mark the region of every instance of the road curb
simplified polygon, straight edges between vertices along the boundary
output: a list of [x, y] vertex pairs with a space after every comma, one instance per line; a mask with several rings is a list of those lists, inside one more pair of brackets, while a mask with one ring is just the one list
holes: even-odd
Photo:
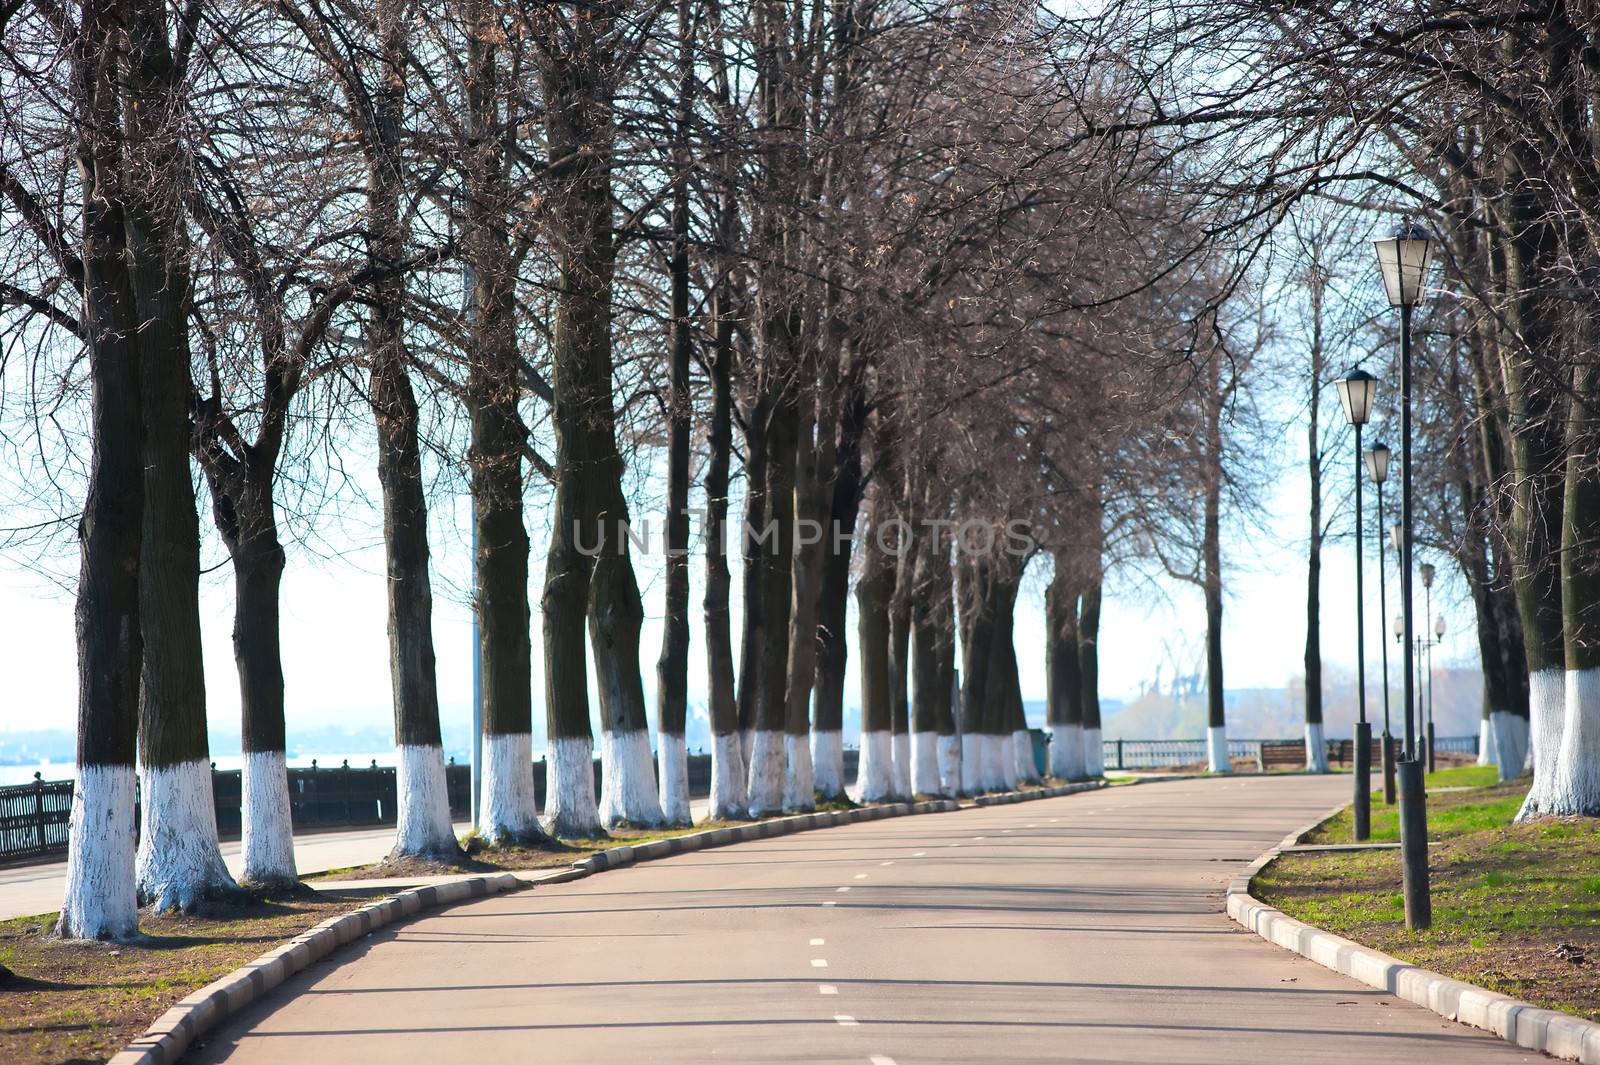
[[1103, 780], [1047, 788], [982, 796], [966, 806], [953, 799], [892, 803], [794, 815], [691, 833], [667, 839], [608, 848], [555, 871], [510, 871], [410, 889], [370, 902], [349, 913], [329, 919], [182, 999], [162, 1014], [145, 1032], [110, 1059], [109, 1065], [172, 1065], [197, 1038], [294, 975], [346, 945], [394, 922], [434, 909], [543, 884], [571, 882], [608, 869], [735, 843], [884, 818], [957, 811], [962, 809], [1061, 796], [1108, 786]]
[[1321, 818], [1289, 834], [1229, 882], [1226, 895], [1227, 913], [1232, 920], [1272, 943], [1358, 981], [1428, 1009], [1448, 1019], [1485, 1030], [1517, 1046], [1589, 1065], [1600, 1065], [1600, 1025], [1562, 1012], [1534, 1006], [1492, 991], [1421, 968], [1293, 918], [1253, 897], [1248, 891], [1254, 875], [1323, 820], [1348, 806], [1342, 803]]

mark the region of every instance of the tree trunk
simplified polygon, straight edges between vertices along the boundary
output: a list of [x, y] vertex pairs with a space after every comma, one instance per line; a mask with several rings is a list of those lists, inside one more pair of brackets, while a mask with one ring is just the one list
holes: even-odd
[[889, 692], [893, 762], [893, 791], [897, 798], [908, 799], [913, 795], [910, 722], [909, 661], [911, 626], [911, 582], [914, 545], [902, 542], [897, 567], [895, 593], [890, 609], [890, 627], [888, 658]]
[[143, 0], [128, 7], [127, 136], [141, 174], [129, 185], [125, 222], [138, 333], [141, 403], [144, 422], [144, 502], [139, 583], [143, 652], [140, 698], [141, 833], [137, 859], [138, 897], [157, 911], [191, 911], [207, 900], [235, 890], [218, 848], [208, 743], [198, 597], [199, 531], [190, 466], [189, 404], [192, 391], [187, 315], [190, 286], [185, 224], [180, 204], [177, 102], [164, 5]]
[[1047, 722], [1050, 732], [1050, 776], [1064, 780], [1078, 780], [1084, 777], [1083, 683], [1079, 655], [1078, 606], [1079, 599], [1070, 576], [1070, 559], [1059, 552], [1055, 557], [1054, 575], [1046, 593], [1046, 619], [1045, 648], [1047, 675]]
[[539, 824], [532, 767], [531, 619], [527, 592], [530, 545], [523, 518], [522, 456], [528, 433], [521, 417], [515, 295], [516, 272], [510, 245], [504, 170], [497, 13], [481, 0], [470, 0], [463, 12], [470, 29], [467, 41], [467, 186], [464, 239], [470, 271], [467, 399], [472, 437], [469, 457], [476, 554], [474, 600], [480, 635], [478, 648], [484, 742], [483, 779], [477, 823], [482, 837], [491, 844], [536, 845], [547, 838]]
[[992, 611], [990, 564], [983, 559], [965, 559], [958, 569], [963, 661], [961, 700], [961, 795], [978, 795], [987, 790], [986, 767], [990, 737], [984, 709], [989, 686], [995, 625]]
[[125, 247], [123, 175], [118, 132], [120, 79], [117, 62], [119, 4], [90, 0], [81, 7], [80, 48], [74, 54], [75, 145], [82, 183], [82, 324], [88, 339], [92, 442], [88, 495], [79, 520], [80, 574], [74, 615], [78, 663], [77, 776], [70, 818], [66, 886], [56, 932], [67, 938], [127, 940], [137, 934], [135, 863], [134, 771], [142, 646], [139, 601], [139, 573], [143, 500], [143, 430], [137, 321]]
[[788, 673], [788, 650], [794, 552], [794, 492], [795, 456], [798, 440], [798, 397], [787, 393], [777, 395], [764, 439], [766, 449], [764, 511], [768, 523], [756, 558], [762, 621], [756, 660], [758, 664], [750, 761], [749, 806], [753, 818], [783, 811], [784, 787], [787, 774], [786, 692]]
[[1600, 376], [1591, 361], [1585, 361], [1575, 371], [1568, 416], [1560, 562], [1566, 678], [1562, 738], [1542, 814], [1600, 816], [1600, 623], [1594, 615], [1600, 600], [1600, 550], [1595, 543], [1595, 530], [1600, 527], [1600, 476], [1595, 445], [1600, 424], [1593, 407]]
[[[704, 608], [706, 631], [709, 707], [713, 743], [710, 818], [716, 820], [743, 818], [747, 811], [747, 770], [735, 693], [729, 598], [731, 577], [727, 561], [727, 530], [729, 470], [732, 446], [732, 413], [733, 311], [728, 305], [730, 281], [725, 277], [719, 280], [714, 298], [715, 336], [711, 368], [712, 410], [708, 440], [709, 456], [705, 481], [707, 501], [706, 534], [706, 585]], [[730, 243], [729, 218], [731, 209], [725, 200], [719, 218], [723, 235]]]
[[951, 703], [952, 634], [948, 544], [941, 533], [936, 531], [917, 537], [911, 594], [911, 645], [912, 703], [911, 707], [912, 759], [912, 789], [915, 794], [949, 796], [959, 790], [959, 740], [955, 734]]
[[[371, 377], [370, 397], [377, 430], [379, 478], [383, 497], [388, 628], [398, 762], [397, 832], [392, 857], [419, 856], [455, 860], [460, 854], [450, 818], [438, 714], [437, 683], [432, 628], [426, 498], [420, 454], [418, 405], [410, 380], [405, 340], [404, 278], [396, 271], [374, 284], [369, 297], [368, 350]], [[403, 257], [404, 237], [400, 216], [400, 142], [406, 66], [406, 17], [398, 0], [380, 0], [378, 18], [384, 68], [372, 101], [380, 142], [369, 158], [367, 217], [373, 260], [382, 265], [397, 265]]]
[[810, 702], [815, 683], [817, 655], [818, 586], [822, 578], [823, 554], [827, 545], [826, 519], [829, 506], [834, 429], [820, 408], [831, 400], [831, 390], [825, 386], [819, 397], [807, 397], [797, 439], [794, 495], [797, 502], [798, 517], [792, 576], [792, 588], [788, 638], [785, 724], [786, 766], [784, 808], [803, 812], [815, 809], [816, 787], [811, 747]]
[[864, 803], [888, 801], [894, 794], [890, 676], [890, 607], [895, 581], [893, 557], [879, 548], [876, 542], [877, 524], [882, 518], [883, 505], [881, 496], [875, 500], [864, 528], [864, 561], [862, 574], [857, 584], [858, 648], [860, 659], [861, 722], [861, 748], [859, 778], [860, 799]]
[[1104, 571], [1104, 542], [1102, 488], [1098, 483], [1093, 486], [1092, 510], [1089, 516], [1090, 539], [1086, 555], [1087, 569], [1081, 595], [1078, 620], [1079, 668], [1082, 684], [1084, 772], [1090, 778], [1102, 777], [1104, 764], [1098, 679], [1098, 644]]
[[1322, 501], [1322, 462], [1319, 433], [1319, 414], [1323, 364], [1321, 345], [1321, 284], [1313, 284], [1314, 334], [1311, 356], [1311, 393], [1309, 407], [1308, 475], [1310, 496], [1307, 571], [1307, 624], [1304, 660], [1306, 770], [1313, 772], [1328, 772], [1328, 763], [1323, 724], [1322, 661], [1320, 643], [1320, 585], [1323, 532]]
[[1205, 496], [1202, 553], [1202, 586], [1205, 605], [1208, 715], [1208, 767], [1211, 772], [1228, 772], [1231, 768], [1226, 729], [1222, 642], [1223, 592], [1220, 551], [1220, 505], [1223, 479], [1221, 425], [1220, 355], [1211, 356], [1212, 388], [1206, 399], [1206, 433], [1203, 478]]
[[818, 593], [812, 763], [817, 794], [823, 801], [842, 799], [845, 795], [842, 735], [844, 690], [847, 672], [847, 621], [851, 557], [862, 494], [861, 433], [866, 414], [865, 399], [858, 374], [846, 376], [840, 415], [839, 440], [826, 527]]

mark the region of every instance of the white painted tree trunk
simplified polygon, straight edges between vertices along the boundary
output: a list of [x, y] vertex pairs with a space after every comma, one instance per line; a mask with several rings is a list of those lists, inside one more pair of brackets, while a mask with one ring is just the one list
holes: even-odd
[[1526, 719], [1508, 711], [1495, 711], [1491, 718], [1499, 780], [1503, 783], [1523, 776], [1527, 771], [1528, 745], [1528, 731]]
[[800, 812], [814, 811], [816, 807], [816, 791], [809, 739], [809, 735], [794, 735], [785, 733], [786, 766], [784, 796], [784, 808], [789, 811]]
[[983, 793], [983, 747], [981, 734], [969, 732], [960, 735], [960, 795], [973, 796]]
[[913, 793], [911, 756], [911, 736], [907, 733], [894, 733], [893, 738], [893, 765], [894, 797], [904, 800], [912, 797]]
[[283, 888], [298, 881], [294, 850], [293, 832], [285, 753], [281, 751], [245, 752], [242, 773], [242, 883], [257, 888]]
[[1306, 723], [1304, 729], [1306, 752], [1306, 771], [1317, 773], [1327, 773], [1329, 768], [1323, 723]]
[[893, 754], [891, 733], [886, 730], [877, 730], [862, 734], [859, 776], [860, 801], [864, 803], [884, 802], [891, 798], [893, 790]]
[[1600, 668], [1567, 671], [1564, 690], [1565, 712], [1560, 746], [1551, 775], [1551, 783], [1546, 795], [1548, 806], [1544, 813], [1561, 816], [1591, 816], [1600, 813]]
[[1016, 786], [1014, 761], [1012, 757], [1009, 736], [1001, 734], [985, 734], [982, 736], [985, 768], [985, 785], [987, 791], [1005, 791], [1014, 790]]
[[57, 931], [63, 938], [126, 940], [137, 934], [137, 898], [135, 868], [135, 774], [132, 765], [80, 765], [70, 815], [66, 887]]
[[737, 820], [747, 816], [747, 794], [748, 774], [740, 735], [736, 732], [713, 736], [711, 789], [708, 815], [711, 820]]
[[1557, 761], [1560, 753], [1565, 713], [1565, 671], [1560, 669], [1541, 669], [1529, 675], [1530, 714], [1530, 752], [1533, 768], [1533, 782], [1518, 815], [1518, 820], [1541, 816], [1555, 811], [1554, 794]]
[[751, 749], [748, 791], [748, 804], [750, 817], [762, 817], [783, 812], [786, 759], [785, 733], [778, 730], [755, 730]]
[[588, 737], [563, 737], [551, 740], [547, 773], [547, 788], [544, 821], [547, 833], [562, 838], [592, 838], [602, 834], [595, 795], [592, 739]]
[[1020, 729], [1013, 732], [1012, 739], [1013, 751], [1017, 774], [1020, 782], [1039, 783], [1041, 779], [1033, 751], [1033, 736], [1031, 730]]
[[1086, 777], [1095, 778], [1103, 776], [1105, 771], [1103, 742], [1101, 728], [1086, 728], [1082, 730], [1083, 744], [1084, 772]]
[[397, 837], [390, 857], [420, 856], [425, 857], [455, 856], [458, 850], [449, 808], [446, 774], [442, 747], [430, 744], [403, 744], [398, 747], [397, 778]]
[[649, 736], [645, 729], [624, 732], [606, 730], [601, 733], [602, 789], [599, 806], [601, 825], [608, 829], [626, 826], [657, 829], [665, 822], [658, 794]]
[[478, 819], [479, 833], [490, 844], [498, 845], [530, 842], [544, 836], [539, 824], [532, 761], [532, 736], [528, 733], [509, 733], [484, 736], [484, 760]]
[[912, 735], [912, 786], [914, 795], [939, 795], [943, 793], [939, 760], [939, 737], [936, 732], [920, 731]]
[[156, 911], [191, 911], [205, 900], [237, 889], [222, 859], [218, 843], [210, 764], [198, 759], [166, 767], [141, 770], [141, 830], [136, 862], [138, 897]]
[[845, 796], [845, 781], [842, 736], [838, 730], [821, 730], [811, 732], [811, 753], [813, 769], [813, 782], [816, 792], [825, 800], [835, 800]]
[[939, 793], [945, 797], [954, 797], [961, 793], [962, 769], [962, 738], [956, 734], [938, 736]]
[[1207, 745], [1208, 755], [1208, 771], [1215, 773], [1231, 772], [1228, 741], [1225, 726], [1213, 726], [1208, 729]]
[[687, 748], [684, 736], [660, 732], [658, 736], [659, 799], [665, 824], [678, 827], [689, 826], [692, 822], [687, 761]]
[[1075, 781], [1085, 777], [1084, 746], [1084, 729], [1079, 725], [1051, 725], [1051, 740], [1049, 745], [1050, 775], [1057, 779]]
[[1479, 736], [1477, 765], [1498, 765], [1497, 753], [1495, 747], [1495, 731], [1493, 723], [1494, 714], [1501, 711], [1492, 711], [1488, 717], [1481, 719]]

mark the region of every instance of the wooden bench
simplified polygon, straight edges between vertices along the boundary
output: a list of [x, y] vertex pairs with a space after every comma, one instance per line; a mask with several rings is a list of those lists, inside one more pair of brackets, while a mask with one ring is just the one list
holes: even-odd
[[1303, 740], [1267, 740], [1261, 742], [1258, 763], [1260, 772], [1268, 772], [1274, 769], [1303, 769], [1306, 764], [1306, 748]]
[[[1352, 766], [1354, 762], [1354, 741], [1349, 739], [1334, 741], [1330, 743], [1330, 765]], [[1371, 744], [1369, 765], [1376, 771], [1382, 765], [1381, 756], [1381, 738], [1374, 738]]]

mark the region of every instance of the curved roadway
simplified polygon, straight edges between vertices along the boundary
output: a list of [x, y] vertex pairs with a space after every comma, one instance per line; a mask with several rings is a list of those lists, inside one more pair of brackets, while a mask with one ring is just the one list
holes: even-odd
[[1533, 1061], [1537, 1056], [1329, 972], [1234, 926], [1222, 912], [1222, 890], [1232, 872], [1346, 795], [1350, 778], [1295, 776], [1172, 781], [1020, 804], [871, 822], [690, 854], [461, 906], [375, 933], [364, 943], [310, 968], [213, 1034], [188, 1060], [244, 1062], [463, 1062], [838, 1062], [877, 1063], [1006, 1062], [1449, 1063]]

